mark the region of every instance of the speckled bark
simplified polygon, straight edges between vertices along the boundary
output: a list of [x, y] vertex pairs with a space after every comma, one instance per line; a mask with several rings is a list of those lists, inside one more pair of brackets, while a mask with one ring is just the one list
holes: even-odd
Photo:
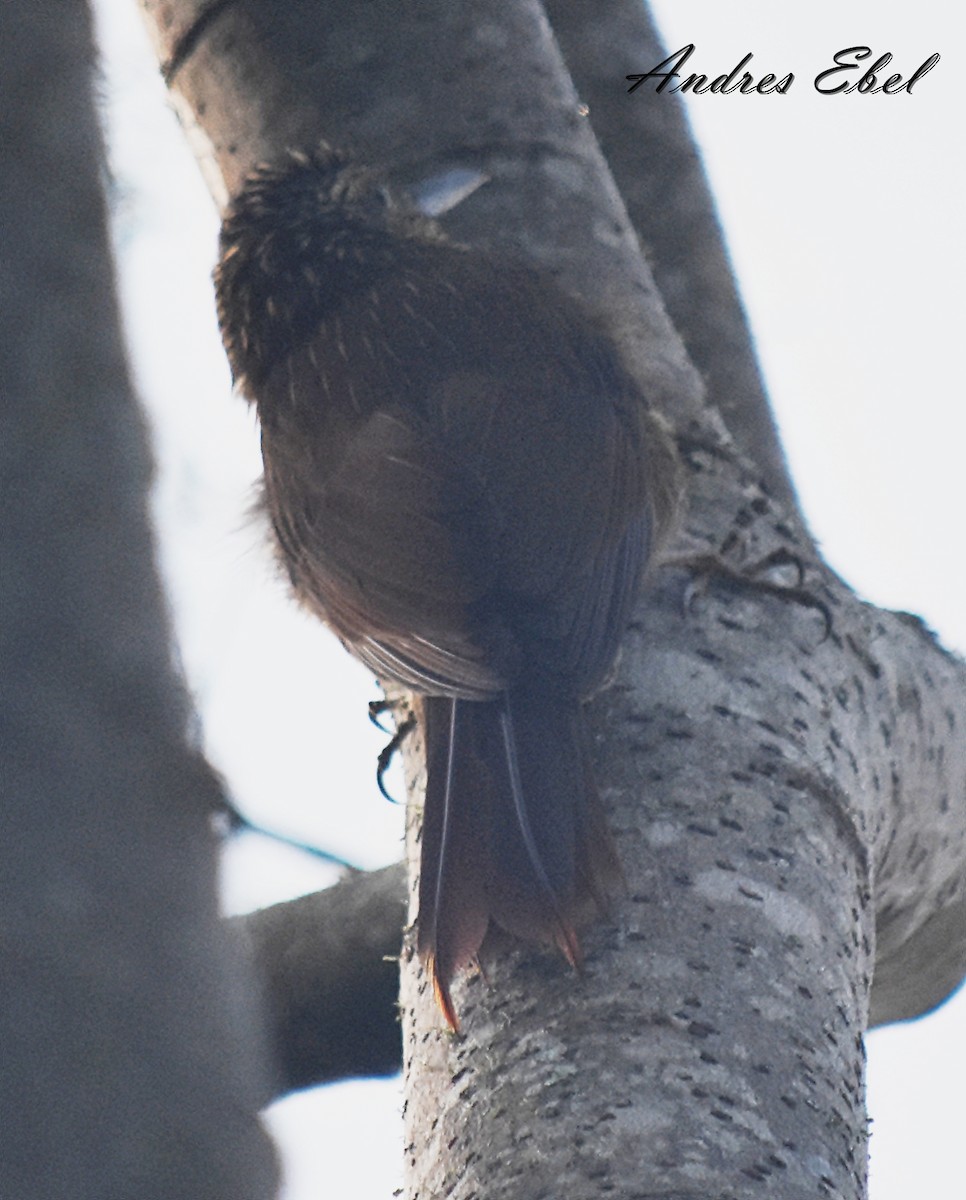
[[[642, 604], [640, 625], [631, 631], [617, 685], [593, 706], [604, 783], [625, 863], [628, 891], [612, 922], [588, 933], [586, 974], [575, 979], [553, 955], [525, 956], [496, 949], [455, 994], [464, 1016], [464, 1038], [418, 1032], [435, 1018], [418, 986], [404, 995], [419, 1013], [404, 1047], [409, 1075], [433, 1081], [428, 1095], [414, 1088], [407, 1109], [418, 1196], [554, 1196], [565, 1179], [568, 1195], [743, 1197], [767, 1185], [784, 1197], [864, 1195], [863, 1040], [873, 949], [869, 842], [873, 785], [855, 765], [864, 756], [859, 698], [871, 690], [865, 667], [824, 632], [821, 614], [797, 602], [716, 587], [687, 603], [686, 577], [668, 570]], [[744, 514], [774, 537], [774, 515], [744, 507], [732, 465], [693, 454], [694, 488], [717, 510], [729, 491]], [[851, 718], [834, 695], [855, 695]]]
[[[254, 4], [232, 4], [188, 39], [191, 5], [147, 5], [162, 22], [162, 56], [177, 61], [173, 79], [232, 190], [251, 164], [284, 146], [311, 144], [320, 135], [353, 148], [401, 182], [417, 182], [454, 165], [478, 168], [491, 179], [446, 221], [451, 233], [471, 244], [502, 245], [549, 268], [608, 316], [650, 394], [673, 419], [691, 487], [691, 514], [672, 553], [679, 561], [656, 572], [628, 638], [618, 679], [592, 706], [600, 777], [618, 834], [629, 884], [612, 917], [586, 934], [586, 972], [577, 978], [554, 956], [493, 942], [484, 956], [485, 977], [470, 973], [455, 987], [464, 1033], [445, 1033], [408, 943], [403, 958], [408, 1190], [411, 1197], [664, 1197], [862, 1197], [866, 1194], [862, 1035], [868, 1017], [877, 925], [882, 985], [873, 990], [873, 1011], [885, 1017], [929, 1007], [963, 974], [963, 938], [909, 985], [909, 966], [953, 927], [962, 903], [964, 844], [963, 671], [913, 622], [862, 605], [813, 558], [797, 515], [784, 510], [759, 487], [763, 474], [733, 448], [671, 329], [539, 10], [528, 3], [428, 4]], [[411, 856], [418, 850], [420, 758], [414, 742]], [[781, 550], [785, 569], [755, 567]]]

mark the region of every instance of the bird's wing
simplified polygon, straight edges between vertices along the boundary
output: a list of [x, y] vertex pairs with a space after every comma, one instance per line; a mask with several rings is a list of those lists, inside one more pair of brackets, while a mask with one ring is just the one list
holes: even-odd
[[[533, 314], [534, 329], [480, 307], [479, 290], [458, 271], [482, 269], [469, 255], [454, 255], [444, 282], [424, 281], [414, 299], [407, 277], [390, 277], [362, 296], [352, 296], [298, 355], [291, 355], [261, 396], [268, 505], [296, 590], [377, 673], [424, 692], [478, 699], [492, 696], [535, 667], [567, 677], [580, 694], [596, 688], [612, 664], [648, 550], [649, 514], [639, 487], [639, 442], [632, 412], [638, 396], [599, 333], [566, 303], [548, 307], [538, 295], [517, 297], [519, 308]], [[271, 388], [318, 399], [314, 407], [272, 402]], [[526, 272], [514, 282], [503, 273], [492, 294], [537, 286]], [[408, 305], [420, 317], [400, 329], [392, 315]]]

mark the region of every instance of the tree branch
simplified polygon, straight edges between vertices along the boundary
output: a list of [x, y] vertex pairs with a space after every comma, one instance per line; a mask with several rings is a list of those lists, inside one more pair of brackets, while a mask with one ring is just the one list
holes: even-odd
[[758, 466], [764, 487], [802, 521], [759, 369], [746, 316], [737, 288], [708, 182], [678, 95], [628, 94], [625, 76], [654, 66], [668, 56], [646, 6], [638, 0], [614, 0], [590, 6], [580, 0], [547, 0], [546, 8], [579, 97], [589, 105], [590, 120], [646, 254], [668, 312], [739, 449]]
[[332, 888], [232, 920], [247, 943], [259, 979], [274, 1041], [278, 1094], [350, 1076], [392, 1074], [401, 1067], [401, 1035], [398, 1016], [398, 957], [405, 918], [406, 877], [402, 863], [370, 874], [352, 873]]

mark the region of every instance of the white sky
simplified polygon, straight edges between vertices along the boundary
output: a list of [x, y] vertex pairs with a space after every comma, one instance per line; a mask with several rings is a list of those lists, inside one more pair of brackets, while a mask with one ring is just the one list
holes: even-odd
[[[687, 69], [722, 75], [752, 50], [751, 72], [797, 76], [786, 96], [706, 95], [688, 103], [709, 170], [792, 467], [807, 514], [833, 566], [869, 600], [922, 614], [949, 645], [966, 648], [966, 564], [961, 527], [966, 503], [963, 461], [966, 429], [958, 356], [964, 323], [966, 175], [961, 128], [963, 18], [949, 0], [819, 0], [793, 6], [768, 0], [661, 0], [655, 5], [670, 50], [696, 43]], [[152, 415], [160, 470], [157, 491], [163, 558], [183, 657], [203, 720], [207, 746], [250, 816], [374, 868], [399, 858], [403, 815], [374, 789], [374, 759], [384, 740], [365, 720], [374, 685], [322, 629], [296, 612], [276, 578], [261, 535], [245, 515], [259, 467], [255, 421], [231, 389], [215, 326], [210, 280], [217, 230], [215, 212], [169, 110], [132, 0], [100, 0], [112, 160], [121, 193], [117, 214], [122, 296], [138, 385]], [[875, 1033], [869, 1040], [869, 1095], [873, 1123], [871, 1200], [958, 1199], [962, 1182], [961, 1138], [966, 1030], [966, 996], [961, 995], [928, 1020]], [[398, 1084], [369, 1081], [294, 1096], [274, 1106], [267, 1118], [283, 1147], [288, 1177], [283, 1200], [310, 1200], [326, 1190], [366, 1199], [392, 1195], [401, 1155]], [[258, 838], [236, 844], [225, 864], [226, 906], [239, 911], [333, 883], [336, 872]], [[911, 95], [819, 96], [811, 81], [839, 49], [860, 44], [895, 56], [887, 71], [909, 75], [934, 51], [943, 58]]]

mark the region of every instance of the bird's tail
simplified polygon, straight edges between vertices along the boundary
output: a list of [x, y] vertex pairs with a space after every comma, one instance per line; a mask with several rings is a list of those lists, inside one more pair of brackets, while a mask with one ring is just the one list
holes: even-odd
[[491, 921], [524, 940], [556, 944], [570, 963], [579, 966], [580, 950], [575, 927], [592, 904], [601, 909], [620, 869], [592, 776], [579, 700], [546, 688], [517, 688], [492, 702], [431, 698], [423, 700], [427, 754], [427, 785], [423, 829], [417, 946], [430, 974], [442, 1012], [453, 1029], [459, 1026], [449, 994], [454, 973], [476, 956]]

